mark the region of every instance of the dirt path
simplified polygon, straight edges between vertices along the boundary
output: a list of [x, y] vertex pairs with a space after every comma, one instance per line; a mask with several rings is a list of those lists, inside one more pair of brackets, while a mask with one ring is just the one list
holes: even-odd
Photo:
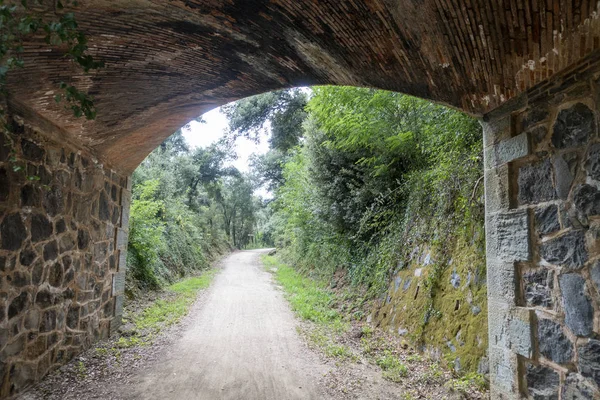
[[328, 397], [317, 388], [316, 382], [328, 369], [301, 341], [295, 329], [296, 322], [286, 302], [271, 282], [271, 276], [258, 264], [261, 251], [237, 252], [224, 261], [223, 270], [215, 279], [206, 299], [200, 308], [194, 309], [190, 324], [182, 337], [169, 348], [165, 358], [140, 371], [129, 386], [121, 388], [120, 393], [131, 393], [125, 398], [138, 399], [211, 399], [323, 399]]

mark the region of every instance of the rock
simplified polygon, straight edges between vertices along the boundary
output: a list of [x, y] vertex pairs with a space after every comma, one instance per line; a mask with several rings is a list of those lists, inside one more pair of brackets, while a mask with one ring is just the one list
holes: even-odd
[[597, 291], [600, 293], [600, 260], [595, 262], [595, 264], [591, 267], [590, 272], [591, 279], [595, 286]]
[[450, 284], [456, 289], [458, 289], [460, 286], [461, 280], [460, 275], [456, 273], [456, 270], [454, 270], [451, 275]]
[[402, 278], [400, 276], [396, 276], [394, 280], [395, 290], [396, 291], [397, 291], [399, 287], [402, 282]]
[[593, 309], [590, 300], [585, 293], [585, 281], [583, 277], [575, 273], [560, 275], [559, 280], [564, 308], [565, 314], [565, 322], [568, 327], [575, 335], [582, 336], [588, 336], [592, 333], [593, 323]]
[[540, 253], [542, 258], [548, 263], [564, 267], [569, 270], [576, 270], [581, 268], [588, 259], [588, 255], [585, 243], [585, 232], [582, 230], [574, 230], [542, 243], [540, 247]]
[[592, 179], [600, 182], [600, 144], [596, 144], [591, 147], [589, 153], [585, 166], [588, 176]]
[[54, 216], [62, 213], [64, 207], [64, 203], [62, 190], [59, 185], [54, 185], [48, 190], [47, 190], [44, 196], [43, 203], [45, 209], [50, 216]]
[[131, 322], [127, 322], [119, 327], [118, 331], [122, 336], [126, 336], [126, 337], [135, 335], [137, 332], [136, 326], [132, 323]]
[[548, 129], [544, 126], [540, 126], [531, 130], [530, 133], [533, 140], [534, 144], [540, 144], [545, 138], [548, 133]]
[[66, 226], [65, 220], [62, 218], [55, 222], [55, 229], [57, 234], [60, 234], [66, 231], [67, 227]]
[[41, 319], [39, 331], [42, 333], [43, 332], [50, 332], [56, 329], [56, 310], [52, 309], [44, 311], [44, 312]]
[[9, 177], [7, 172], [5, 168], [0, 168], [0, 202], [6, 201], [9, 197], [10, 193], [10, 184]]
[[10, 279], [11, 285], [12, 286], [16, 288], [21, 288], [25, 286], [27, 286], [31, 284], [31, 278], [29, 274], [25, 272], [21, 271], [14, 271]]
[[543, 121], [548, 118], [549, 114], [548, 110], [541, 108], [537, 107], [527, 111], [522, 120], [522, 131], [526, 130], [530, 127], [535, 125]]
[[503, 213], [494, 216], [492, 224], [496, 229], [490, 232], [490, 239], [487, 244], [494, 247], [489, 249], [498, 256], [501, 260], [509, 262], [520, 261], [526, 261], [531, 258], [530, 239], [529, 216], [527, 210], [520, 210]]
[[27, 231], [25, 226], [22, 221], [21, 216], [17, 213], [6, 215], [0, 226], [1, 248], [7, 250], [17, 250], [21, 248], [22, 243], [27, 237]]
[[526, 375], [528, 391], [532, 398], [536, 400], [558, 400], [558, 394], [560, 379], [559, 374], [550, 368], [545, 366], [536, 366], [531, 364], [527, 366]]
[[71, 250], [75, 248], [76, 244], [76, 239], [73, 234], [64, 234], [60, 240], [60, 252], [63, 253]]
[[573, 354], [573, 345], [564, 332], [561, 325], [549, 319], [540, 319], [538, 322], [538, 340], [540, 353], [550, 360], [560, 364], [568, 363], [572, 360]]
[[50, 292], [46, 289], [43, 289], [39, 291], [38, 292], [35, 299], [35, 304], [41, 308], [42, 309], [44, 309], [54, 305], [55, 301], [55, 295]]
[[52, 261], [56, 259], [58, 255], [58, 246], [56, 242], [57, 241], [51, 241], [44, 246], [43, 252], [44, 260], [47, 261]]
[[474, 316], [476, 316], [481, 313], [481, 308], [478, 306], [475, 305], [471, 307], [471, 311]]
[[53, 228], [52, 224], [45, 215], [40, 214], [36, 214], [31, 217], [31, 238], [33, 242], [37, 242], [42, 241], [47, 239], [51, 236], [53, 232]]
[[37, 256], [37, 254], [30, 248], [26, 248], [20, 252], [19, 259], [20, 264], [23, 266], [30, 266], [33, 262]]
[[554, 275], [553, 271], [544, 268], [539, 270], [529, 271], [523, 274], [524, 290], [525, 299], [528, 306], [540, 306], [548, 308], [552, 308], [553, 304], [552, 291], [554, 287]]
[[576, 187], [573, 192], [573, 202], [577, 210], [583, 215], [587, 217], [600, 215], [600, 191], [593, 186], [587, 184], [583, 184]]
[[518, 186], [519, 190], [518, 197], [519, 204], [535, 204], [546, 201], [552, 200], [556, 198], [556, 192], [552, 180], [552, 165], [548, 159], [538, 163], [524, 166], [519, 169], [518, 180]]
[[483, 375], [488, 375], [489, 373], [489, 361], [487, 357], [482, 357], [479, 362], [477, 370], [477, 373]]
[[[78, 328], [79, 318], [80, 307], [78, 306], [71, 305], [67, 314], [66, 324], [68, 328], [72, 329], [76, 329]], [[120, 327], [119, 330], [120, 332]]]
[[41, 196], [39, 190], [35, 187], [31, 185], [26, 185], [21, 188], [21, 205], [24, 207], [34, 207], [38, 206], [41, 200]]
[[80, 229], [79, 231], [78, 229], [78, 234], [77, 241], [78, 249], [84, 249], [88, 247], [89, 241], [89, 234], [87, 230], [84, 230]]
[[571, 190], [571, 185], [573, 182], [574, 176], [569, 167], [567, 163], [561, 155], [556, 155], [553, 160], [554, 164], [554, 171], [556, 179], [556, 192], [561, 199], [565, 200], [569, 197], [569, 193]]
[[12, 300], [9, 306], [8, 311], [8, 318], [10, 319], [20, 314], [29, 304], [29, 297], [27, 292], [23, 291], [16, 297]]
[[562, 387], [562, 400], [586, 400], [599, 398], [600, 393], [590, 385], [589, 381], [586, 381], [580, 374], [570, 373], [566, 378], [564, 383]]
[[588, 139], [595, 131], [595, 117], [592, 110], [582, 103], [578, 103], [567, 109], [562, 110], [558, 115], [554, 126], [551, 141], [555, 148], [562, 149], [581, 146], [587, 143]]
[[407, 291], [410, 287], [411, 283], [411, 279], [409, 278], [408, 277], [405, 281], [404, 285], [403, 286], [403, 291]]
[[600, 340], [590, 340], [589, 342], [583, 345], [578, 347], [578, 365], [580, 373], [584, 376], [592, 379], [600, 386]]
[[535, 210], [535, 219], [537, 231], [540, 236], [546, 235], [560, 230], [558, 207], [555, 205], [550, 205], [550, 206], [539, 208]]
[[104, 191], [100, 192], [100, 193], [98, 205], [99, 219], [102, 221], [108, 221], [110, 217], [110, 210], [109, 206], [108, 199]]
[[61, 263], [56, 263], [49, 268], [48, 281], [50, 285], [57, 288], [62, 286], [63, 278], [63, 268]]
[[24, 156], [27, 160], [37, 162], [41, 162], [43, 159], [45, 154], [44, 150], [34, 143], [26, 139], [22, 139], [21, 144], [21, 148]]

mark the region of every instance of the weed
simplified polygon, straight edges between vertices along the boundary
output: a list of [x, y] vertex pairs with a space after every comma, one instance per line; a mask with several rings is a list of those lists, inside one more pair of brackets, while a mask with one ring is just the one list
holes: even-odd
[[76, 365], [76, 371], [78, 379], [82, 380], [86, 378], [87, 376], [87, 369], [83, 361], [79, 361]]
[[465, 394], [472, 390], [478, 391], [482, 391], [486, 390], [488, 385], [486, 380], [484, 376], [476, 373], [471, 373], [459, 378], [449, 380], [445, 385], [448, 389], [460, 393]]
[[376, 363], [383, 371], [383, 377], [394, 382], [400, 382], [402, 378], [406, 376], [408, 372], [408, 368], [392, 353], [389, 351], [385, 351], [383, 355], [377, 359]]

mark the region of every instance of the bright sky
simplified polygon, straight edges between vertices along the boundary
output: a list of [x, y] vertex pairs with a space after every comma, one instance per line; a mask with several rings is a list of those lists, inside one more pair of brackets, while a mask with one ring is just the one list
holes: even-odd
[[[220, 112], [220, 108], [216, 108], [206, 113], [202, 116], [206, 123], [191, 122], [189, 130], [183, 130], [183, 134], [188, 143], [192, 147], [206, 147], [217, 141], [224, 136], [228, 126], [228, 122], [226, 116]], [[269, 147], [266, 138], [258, 144], [244, 138], [238, 138], [236, 141], [236, 150], [238, 159], [230, 163], [239, 170], [244, 172], [248, 172], [248, 158], [253, 153], [263, 154], [267, 152]]]

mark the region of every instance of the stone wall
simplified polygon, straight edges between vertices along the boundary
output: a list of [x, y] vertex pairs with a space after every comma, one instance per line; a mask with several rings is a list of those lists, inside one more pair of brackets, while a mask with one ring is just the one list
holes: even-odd
[[88, 154], [51, 141], [36, 128], [22, 123], [14, 122], [14, 134], [9, 139], [0, 133], [0, 398], [13, 394], [63, 364], [96, 340], [107, 337], [119, 324], [123, 301], [126, 231], [130, 194], [128, 178], [112, 171]]
[[600, 142], [598, 131], [600, 97], [597, 60], [588, 62], [543, 85], [534, 88], [524, 96], [485, 117], [484, 127], [487, 253], [490, 359], [492, 398], [497, 399], [526, 397], [536, 399], [600, 399]]

